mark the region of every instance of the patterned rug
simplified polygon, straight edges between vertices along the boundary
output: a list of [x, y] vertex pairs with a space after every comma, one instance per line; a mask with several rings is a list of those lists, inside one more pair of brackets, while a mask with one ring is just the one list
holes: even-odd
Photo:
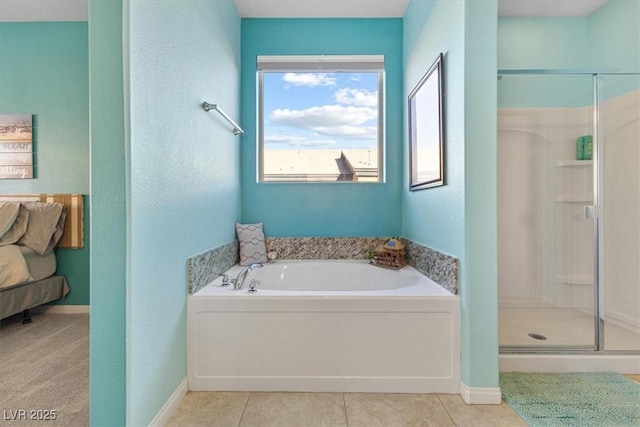
[[558, 426], [603, 427], [608, 426], [615, 427], [640, 426], [640, 385], [616, 373], [537, 373], [505, 372], [500, 374], [500, 384], [504, 401], [511, 407], [532, 427], [543, 426]]

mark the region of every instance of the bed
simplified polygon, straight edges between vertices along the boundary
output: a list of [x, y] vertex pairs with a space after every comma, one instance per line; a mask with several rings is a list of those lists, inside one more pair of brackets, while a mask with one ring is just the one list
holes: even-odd
[[29, 310], [40, 305], [65, 297], [71, 289], [65, 277], [56, 273], [57, 267], [55, 247], [78, 248], [83, 247], [82, 234], [82, 195], [48, 195], [0, 195], [0, 319], [23, 312], [23, 323], [31, 323]]

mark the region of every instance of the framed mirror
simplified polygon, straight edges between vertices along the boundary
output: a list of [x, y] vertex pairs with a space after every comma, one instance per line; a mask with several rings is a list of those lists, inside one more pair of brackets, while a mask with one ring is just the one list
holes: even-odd
[[444, 158], [444, 54], [440, 53], [435, 61], [410, 94], [408, 98], [409, 128], [410, 191], [414, 191], [444, 185], [445, 181]]

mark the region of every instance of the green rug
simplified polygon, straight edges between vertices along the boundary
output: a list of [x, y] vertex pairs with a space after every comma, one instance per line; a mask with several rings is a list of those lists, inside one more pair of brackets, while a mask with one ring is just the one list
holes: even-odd
[[532, 427], [543, 426], [559, 426], [602, 427], [609, 426], [613, 427], [640, 426], [640, 385], [619, 374], [613, 373], [569, 373], [565, 374], [506, 372], [500, 374], [500, 384], [504, 401], [511, 407]]

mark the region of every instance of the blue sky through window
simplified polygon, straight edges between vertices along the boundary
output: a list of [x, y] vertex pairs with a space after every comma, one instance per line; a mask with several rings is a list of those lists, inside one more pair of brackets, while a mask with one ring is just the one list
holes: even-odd
[[264, 72], [263, 79], [264, 150], [291, 149], [363, 149], [378, 150], [378, 72], [301, 72], [295, 73], [273, 72]]

